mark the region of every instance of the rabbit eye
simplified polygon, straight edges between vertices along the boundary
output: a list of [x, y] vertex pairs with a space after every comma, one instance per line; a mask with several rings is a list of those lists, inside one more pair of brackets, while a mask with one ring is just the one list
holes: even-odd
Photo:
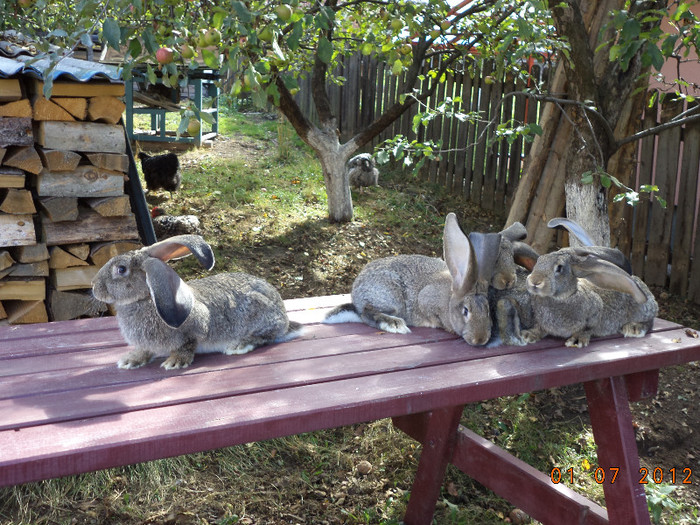
[[117, 265], [115, 268], [115, 272], [117, 275], [124, 276], [128, 274], [128, 267], [124, 265]]
[[464, 317], [468, 317], [469, 313], [469, 311], [467, 307], [465, 305], [463, 308], [463, 315]]
[[558, 274], [563, 272], [564, 270], [564, 266], [560, 264], [555, 267], [555, 273], [557, 273]]

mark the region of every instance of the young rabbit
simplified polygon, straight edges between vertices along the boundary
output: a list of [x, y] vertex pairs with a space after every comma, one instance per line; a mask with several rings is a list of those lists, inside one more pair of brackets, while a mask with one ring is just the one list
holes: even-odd
[[587, 347], [591, 338], [621, 333], [626, 337], [642, 337], [652, 328], [654, 319], [659, 311], [653, 295], [643, 282], [606, 258], [617, 259], [616, 250], [602, 247], [594, 247], [596, 253], [581, 253], [577, 249], [565, 248], [559, 251], [540, 256], [527, 280], [528, 290], [532, 297], [535, 324], [532, 329], [524, 331], [523, 336], [527, 342], [534, 342], [547, 335], [566, 338], [566, 347]]
[[401, 333], [410, 332], [409, 326], [422, 326], [443, 328], [460, 336], [470, 345], [484, 345], [490, 340], [491, 326], [487, 294], [488, 286], [497, 256], [501, 238], [500, 234], [473, 234], [468, 238], [459, 228], [455, 214], [450, 212], [446, 219], [443, 238], [444, 260], [420, 255], [402, 255], [380, 259], [371, 262], [357, 275], [352, 288], [352, 303], [339, 306], [327, 315], [326, 323], [360, 321], [388, 332]]
[[[501, 243], [490, 285], [497, 290], [504, 290], [512, 288], [517, 283], [517, 270], [518, 266], [515, 260], [515, 250], [523, 250], [530, 247], [522, 242], [527, 237], [527, 232], [524, 226], [519, 222], [515, 222], [510, 226], [501, 231]], [[537, 255], [533, 250], [532, 254]]]
[[281, 297], [274, 287], [262, 279], [243, 273], [225, 273], [185, 282], [165, 263], [169, 260], [193, 254], [208, 271], [214, 266], [214, 255], [209, 245], [199, 235], [180, 235], [131, 252], [115, 256], [100, 269], [93, 281], [93, 294], [97, 299], [114, 305], [119, 326], [125, 339], [135, 349], [119, 360], [118, 367], [127, 369], [140, 367], [148, 363], [157, 355], [170, 354], [161, 366], [167, 369], [185, 368], [193, 362], [195, 351], [222, 352], [226, 354], [242, 354], [269, 343], [289, 340], [299, 335], [301, 325], [289, 321]]

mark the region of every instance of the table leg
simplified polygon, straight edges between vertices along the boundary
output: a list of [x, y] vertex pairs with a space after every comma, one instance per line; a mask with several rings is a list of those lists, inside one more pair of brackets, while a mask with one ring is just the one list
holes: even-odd
[[[640, 466], [629, 404], [627, 389], [624, 377], [613, 377], [585, 383], [585, 387], [593, 433], [598, 449], [598, 462], [605, 475], [603, 486], [610, 525], [649, 525], [650, 521], [643, 484], [639, 484], [639, 472]], [[616, 472], [614, 483], [610, 482]]]
[[447, 466], [451, 459], [457, 435], [457, 429], [463, 409], [461, 406], [431, 411], [427, 414], [424, 440], [418, 467], [404, 521], [405, 525], [429, 525], [432, 521], [436, 503], [439, 496]]

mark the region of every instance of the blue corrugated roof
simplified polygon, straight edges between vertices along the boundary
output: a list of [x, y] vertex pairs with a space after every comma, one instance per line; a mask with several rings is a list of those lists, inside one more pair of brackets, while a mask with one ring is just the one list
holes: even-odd
[[[95, 79], [102, 79], [114, 82], [121, 81], [121, 69], [115, 66], [84, 60], [72, 58], [63, 58], [50, 73], [50, 77], [54, 80], [61, 78], [65, 78], [82, 82]], [[49, 58], [38, 58], [26, 55], [17, 55], [11, 58], [0, 57], [0, 78], [10, 77], [19, 74], [26, 74], [42, 80], [46, 80], [46, 73], [50, 66]]]

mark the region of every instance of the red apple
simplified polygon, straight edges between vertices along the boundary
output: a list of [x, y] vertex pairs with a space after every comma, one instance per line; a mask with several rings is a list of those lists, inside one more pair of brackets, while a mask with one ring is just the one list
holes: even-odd
[[174, 54], [172, 49], [167, 47], [161, 47], [156, 52], [156, 59], [160, 65], [170, 64], [173, 60], [173, 56]]

